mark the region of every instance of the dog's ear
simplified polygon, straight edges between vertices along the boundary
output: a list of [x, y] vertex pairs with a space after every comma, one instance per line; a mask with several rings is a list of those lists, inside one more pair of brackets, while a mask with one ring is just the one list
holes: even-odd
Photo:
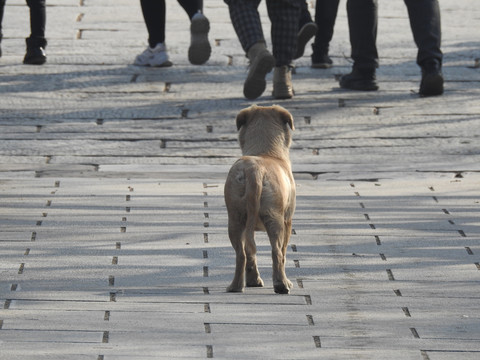
[[287, 112], [283, 115], [286, 117], [286, 121], [292, 130], [292, 131], [296, 129], [295, 128], [293, 122], [293, 116], [288, 112]]
[[236, 118], [236, 122], [237, 130], [241, 130], [239, 129], [246, 124], [249, 110], [248, 108], [246, 109], [244, 109], [239, 112]]
[[276, 105], [276, 107], [279, 113], [282, 120], [289, 125], [292, 130], [295, 130], [293, 120], [294, 122], [293, 117], [290, 112], [286, 110], [286, 109], [280, 106]]

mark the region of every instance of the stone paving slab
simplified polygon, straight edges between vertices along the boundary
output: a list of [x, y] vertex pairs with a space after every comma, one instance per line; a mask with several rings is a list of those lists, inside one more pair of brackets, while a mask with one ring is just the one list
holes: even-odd
[[[190, 66], [186, 53], [190, 39], [187, 16], [176, 2], [167, 2], [167, 44], [174, 66], [165, 70], [132, 66], [133, 58], [146, 47], [146, 32], [138, 2], [129, 0], [51, 0], [47, 9], [48, 64], [38, 67], [21, 65], [28, 28], [28, 10], [23, 0], [7, 0], [0, 64], [0, 359], [227, 359], [477, 359], [480, 353], [480, 231], [480, 148], [480, 88], [478, 24], [480, 9], [475, 0], [441, 0], [443, 35], [445, 95], [433, 98], [418, 98], [420, 74], [403, 1], [379, 2], [380, 90], [372, 94], [339, 90], [337, 77], [351, 69], [345, 3], [341, 4], [331, 48], [334, 68], [323, 71], [310, 68], [310, 47], [297, 62], [294, 77], [295, 99], [279, 102], [294, 115], [296, 127], [291, 154], [297, 186], [297, 207], [287, 259], [287, 274], [295, 286], [289, 296], [273, 294], [270, 245], [265, 234], [257, 234], [258, 263], [266, 287], [247, 289], [242, 295], [224, 292], [234, 273], [234, 253], [227, 236], [227, 216], [223, 198], [223, 186], [227, 170], [240, 154], [234, 120], [239, 110], [251, 104], [241, 94], [248, 64], [230, 23], [226, 6], [222, 1], [205, 0], [205, 12], [211, 23], [212, 57], [206, 65]], [[271, 74], [267, 75], [268, 89], [255, 103], [271, 106]], [[260, 11], [269, 43], [268, 19], [263, 2]]]

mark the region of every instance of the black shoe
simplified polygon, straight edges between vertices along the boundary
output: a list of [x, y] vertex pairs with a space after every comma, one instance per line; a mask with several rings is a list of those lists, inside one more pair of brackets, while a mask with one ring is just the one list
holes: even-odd
[[328, 56], [328, 53], [323, 53], [317, 52], [314, 50], [311, 57], [312, 63], [311, 67], [313, 68], [324, 69], [328, 69], [332, 67], [333, 63], [332, 59]]
[[444, 81], [443, 76], [441, 72], [441, 67], [440, 62], [434, 59], [434, 60], [425, 61], [421, 66], [422, 70], [422, 77], [419, 92], [421, 96], [433, 96], [442, 95], [444, 90]]
[[341, 76], [339, 83], [341, 88], [354, 90], [365, 91], [375, 91], [379, 89], [378, 85], [376, 81], [375, 69], [359, 69], [353, 66], [352, 72], [348, 74]]
[[43, 65], [46, 61], [46, 55], [44, 49], [41, 47], [27, 47], [27, 51], [23, 61], [24, 64], [39, 65]]

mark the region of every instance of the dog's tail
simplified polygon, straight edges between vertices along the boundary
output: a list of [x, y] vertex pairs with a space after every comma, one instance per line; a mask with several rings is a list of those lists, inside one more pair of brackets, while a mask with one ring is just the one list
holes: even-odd
[[245, 169], [246, 188], [245, 198], [246, 196], [247, 212], [247, 216], [245, 232], [246, 242], [246, 246], [255, 246], [254, 235], [259, 215], [261, 198], [263, 187], [263, 174], [252, 166]]

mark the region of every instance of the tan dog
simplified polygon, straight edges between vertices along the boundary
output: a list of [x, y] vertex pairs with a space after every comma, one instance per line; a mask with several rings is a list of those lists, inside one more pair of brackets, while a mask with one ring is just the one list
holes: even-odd
[[264, 285], [257, 268], [254, 234], [256, 230], [267, 232], [272, 247], [273, 269], [273, 282], [275, 293], [288, 294], [292, 284], [286, 277], [285, 270], [286, 252], [292, 229], [292, 218], [295, 208], [295, 185], [289, 157], [289, 148], [291, 144], [291, 132], [294, 128], [292, 115], [280, 106], [260, 107], [254, 105], [241, 111], [237, 116], [236, 122], [239, 133], [239, 140], [243, 155], [230, 169], [226, 182], [224, 192], [228, 215], [228, 227], [229, 237], [236, 254], [236, 266], [234, 278], [227, 291], [232, 292], [240, 292], [244, 290], [246, 273], [246, 285], [250, 287], [260, 287]]

